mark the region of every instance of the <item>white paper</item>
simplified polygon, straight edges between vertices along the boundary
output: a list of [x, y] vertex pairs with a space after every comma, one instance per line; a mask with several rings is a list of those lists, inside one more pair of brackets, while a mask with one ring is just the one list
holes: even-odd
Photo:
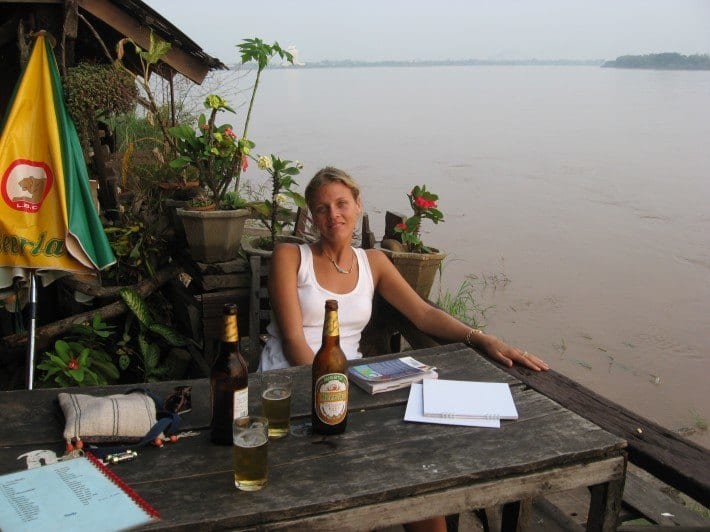
[[434, 381], [423, 381], [423, 412], [425, 416], [463, 418], [479, 418], [518, 419], [518, 414], [508, 383], [503, 383], [445, 380], [441, 379]]
[[500, 419], [471, 419], [459, 418], [455, 419], [451, 418], [424, 416], [423, 410], [422, 391], [424, 386], [420, 383], [413, 383], [410, 389], [410, 393], [404, 418], [405, 421], [427, 423], [466, 426], [472, 426], [492, 428], [500, 428]]

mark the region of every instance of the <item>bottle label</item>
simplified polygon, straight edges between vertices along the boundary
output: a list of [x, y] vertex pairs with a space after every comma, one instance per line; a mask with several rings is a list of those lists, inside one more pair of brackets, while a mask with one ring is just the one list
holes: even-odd
[[341, 373], [332, 373], [323, 375], [316, 380], [315, 391], [315, 409], [317, 417], [324, 423], [330, 425], [335, 425], [343, 421], [347, 414], [348, 402], [348, 380], [347, 376]]
[[233, 394], [233, 415], [235, 419], [242, 417], [248, 416], [248, 388], [245, 388], [241, 390], [236, 390]]

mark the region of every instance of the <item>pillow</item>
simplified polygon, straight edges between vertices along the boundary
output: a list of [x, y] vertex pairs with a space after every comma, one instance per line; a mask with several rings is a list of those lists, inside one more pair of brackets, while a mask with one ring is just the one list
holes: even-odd
[[75, 438], [91, 443], [114, 442], [137, 442], [144, 438], [156, 423], [156, 406], [154, 400], [144, 393], [137, 391], [127, 394], [121, 394], [99, 397], [83, 394], [59, 393], [58, 400], [66, 421], [63, 436], [67, 442]]

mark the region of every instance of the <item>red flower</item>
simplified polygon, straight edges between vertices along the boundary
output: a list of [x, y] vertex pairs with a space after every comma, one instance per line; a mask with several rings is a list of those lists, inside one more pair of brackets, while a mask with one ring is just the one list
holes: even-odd
[[233, 132], [232, 128], [226, 128], [225, 130], [225, 134], [230, 137], [234, 139], [236, 138], [236, 134]]
[[248, 162], [248, 158], [246, 155], [242, 155], [241, 160], [241, 171], [244, 172], [247, 170], [249, 161]]
[[72, 370], [76, 370], [80, 368], [80, 365], [78, 361], [75, 357], [73, 357], [68, 361], [67, 365], [68, 369]]
[[399, 223], [394, 227], [397, 229], [399, 229], [403, 231], [407, 229], [407, 227], [405, 223]]
[[427, 200], [427, 199], [421, 196], [419, 196], [415, 198], [415, 204], [419, 207], [425, 209], [432, 208], [436, 208], [436, 202], [431, 200]]

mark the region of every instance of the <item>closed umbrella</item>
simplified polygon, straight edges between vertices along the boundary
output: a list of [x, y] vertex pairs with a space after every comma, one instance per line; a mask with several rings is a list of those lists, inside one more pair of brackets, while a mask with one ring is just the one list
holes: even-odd
[[36, 276], [40, 277], [45, 285], [60, 276], [69, 273], [94, 273], [111, 265], [116, 261], [93, 203], [88, 180], [88, 173], [75, 127], [66, 110], [55, 57], [49, 42], [43, 33], [36, 38], [29, 61], [18, 82], [0, 137], [0, 289], [12, 285], [16, 278], [28, 279], [30, 288], [30, 320], [27, 363], [28, 367], [27, 387], [32, 390], [34, 359], [34, 326], [36, 314]]

